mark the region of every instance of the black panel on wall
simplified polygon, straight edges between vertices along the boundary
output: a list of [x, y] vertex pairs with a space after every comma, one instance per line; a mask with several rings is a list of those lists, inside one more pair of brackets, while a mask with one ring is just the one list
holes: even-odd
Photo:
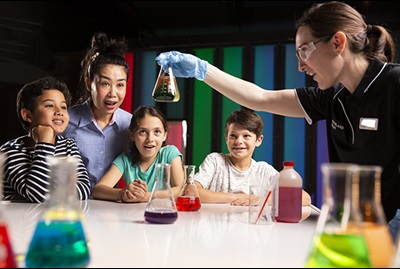
[[23, 135], [28, 133], [22, 128], [21, 124], [18, 119], [17, 115], [16, 106], [16, 99], [18, 92], [22, 87], [24, 85], [16, 84], [4, 83], [0, 83], [0, 87], [2, 103], [0, 107], [1, 123], [2, 127], [0, 133], [0, 145], [1, 145], [10, 140]]
[[[274, 137], [273, 141], [274, 145], [273, 150], [273, 165], [276, 169], [280, 170], [284, 158], [283, 153], [284, 155], [284, 117], [279, 115], [274, 115], [273, 126], [274, 133]], [[275, 68], [274, 89], [283, 89], [285, 84], [285, 64], [284, 66], [285, 60], [285, 48], [280, 44], [276, 46], [275, 53]]]

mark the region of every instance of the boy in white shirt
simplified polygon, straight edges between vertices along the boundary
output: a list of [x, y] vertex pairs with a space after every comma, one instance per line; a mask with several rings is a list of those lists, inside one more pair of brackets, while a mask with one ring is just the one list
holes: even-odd
[[[270, 180], [280, 173], [272, 166], [264, 161], [255, 161], [252, 157], [255, 148], [261, 145], [263, 138], [262, 132], [264, 125], [263, 121], [260, 116], [248, 109], [243, 108], [232, 112], [226, 121], [225, 130], [225, 135], [226, 143], [229, 154], [219, 153], [215, 152], [208, 154], [200, 166], [198, 171], [195, 176], [196, 185], [198, 189], [199, 195], [202, 203], [230, 203], [233, 205], [248, 205], [249, 199], [248, 193], [249, 189], [250, 173], [259, 174], [264, 173]], [[303, 190], [302, 201], [303, 205], [308, 205], [312, 202], [309, 194]]]

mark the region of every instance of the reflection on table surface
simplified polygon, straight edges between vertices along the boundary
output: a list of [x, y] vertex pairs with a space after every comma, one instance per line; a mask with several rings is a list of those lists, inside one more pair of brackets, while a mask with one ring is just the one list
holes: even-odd
[[[145, 203], [135, 204], [124, 204], [90, 199], [86, 201], [81, 201], [81, 209], [84, 215], [85, 232], [90, 249], [91, 261], [88, 267], [232, 267], [304, 267], [314, 231], [318, 214], [308, 206], [303, 206], [303, 220], [299, 223], [281, 223], [277, 222], [267, 225], [260, 225], [248, 224], [248, 206], [232, 206], [228, 204], [203, 204], [200, 210], [196, 212], [178, 212], [178, 220], [173, 224], [149, 224], [144, 222]], [[24, 267], [24, 256], [27, 250], [37, 222], [40, 218], [44, 206], [40, 204], [3, 202], [0, 206], [7, 225], [13, 248], [20, 266]]]

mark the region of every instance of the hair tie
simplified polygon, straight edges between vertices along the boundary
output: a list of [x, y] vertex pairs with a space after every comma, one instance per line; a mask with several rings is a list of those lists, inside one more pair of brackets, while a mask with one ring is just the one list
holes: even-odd
[[367, 36], [371, 35], [372, 33], [372, 27], [369, 23], [367, 26]]
[[92, 56], [91, 57], [91, 63], [94, 62], [94, 61], [99, 54], [99, 52], [97, 52]]
[[95, 54], [90, 57], [90, 62], [88, 66], [88, 75], [90, 75], [90, 68], [92, 64], [96, 58], [99, 54], [99, 52], [96, 52]]

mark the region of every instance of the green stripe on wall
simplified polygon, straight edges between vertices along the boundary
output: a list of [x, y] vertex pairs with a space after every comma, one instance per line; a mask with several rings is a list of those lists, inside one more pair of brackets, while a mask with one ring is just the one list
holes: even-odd
[[[229, 47], [223, 49], [223, 70], [228, 73], [236, 77], [242, 78], [242, 68], [243, 60], [242, 62], [243, 47]], [[221, 148], [222, 146], [221, 152], [228, 153], [226, 146], [226, 141], [224, 136], [225, 124], [226, 120], [231, 113], [235, 110], [240, 109], [241, 106], [233, 101], [226, 97], [222, 97], [222, 101], [221, 130], [222, 130], [221, 134]]]
[[[211, 151], [212, 127], [212, 95], [213, 89], [202, 81], [195, 79], [194, 84], [193, 123], [193, 144], [192, 148], [193, 150], [192, 163], [198, 168], [205, 158]], [[208, 48], [206, 49], [199, 49], [195, 50], [195, 55], [201, 59], [205, 60], [212, 64], [213, 60], [214, 48]]]

